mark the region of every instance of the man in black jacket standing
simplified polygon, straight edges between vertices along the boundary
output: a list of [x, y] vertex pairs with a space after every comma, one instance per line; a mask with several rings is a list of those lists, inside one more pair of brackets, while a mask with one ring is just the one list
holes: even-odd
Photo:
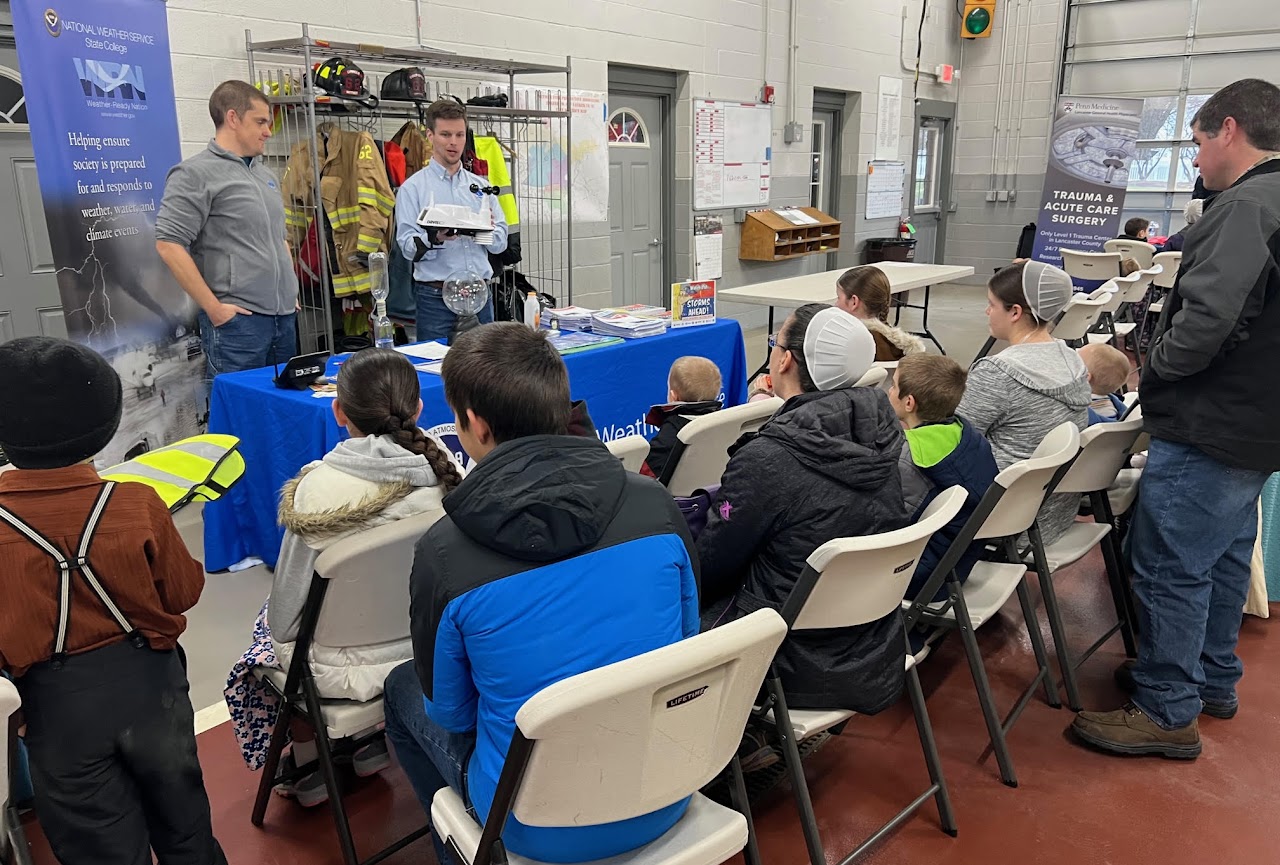
[[1192, 759], [1200, 754], [1199, 714], [1228, 720], [1239, 709], [1235, 688], [1243, 670], [1235, 651], [1250, 575], [1250, 560], [1256, 534], [1258, 497], [1269, 474], [1280, 470], [1280, 406], [1271, 395], [1268, 378], [1280, 364], [1280, 87], [1248, 78], [1228, 86], [1209, 99], [1192, 121], [1193, 139], [1200, 151], [1196, 161], [1207, 187], [1222, 190], [1186, 242], [1181, 270], [1157, 328], [1140, 389], [1146, 429], [1153, 437], [1132, 524], [1133, 585], [1139, 607], [1140, 638], [1137, 663], [1117, 672], [1117, 681], [1132, 691], [1132, 702], [1114, 713], [1080, 712], [1071, 727], [1080, 740], [1110, 752]]

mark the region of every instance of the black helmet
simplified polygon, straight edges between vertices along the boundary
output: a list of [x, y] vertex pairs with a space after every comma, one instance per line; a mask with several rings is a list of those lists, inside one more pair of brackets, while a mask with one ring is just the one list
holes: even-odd
[[381, 98], [385, 100], [418, 101], [425, 101], [427, 97], [427, 88], [425, 76], [421, 68], [417, 67], [405, 67], [389, 74], [383, 79], [380, 92]]
[[314, 83], [323, 91], [333, 96], [354, 99], [364, 98], [369, 95], [365, 85], [365, 77], [363, 71], [351, 61], [344, 58], [334, 57], [318, 65], [314, 72]]

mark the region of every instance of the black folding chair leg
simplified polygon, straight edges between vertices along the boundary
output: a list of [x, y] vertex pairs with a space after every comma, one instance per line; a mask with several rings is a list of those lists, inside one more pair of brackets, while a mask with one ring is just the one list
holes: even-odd
[[1068, 706], [1074, 711], [1080, 711], [1082, 707], [1066, 637], [1065, 630], [1053, 583], [1053, 577], [1048, 568], [1042, 546], [1037, 538], [1032, 540], [1033, 555], [1036, 562], [1036, 570], [1049, 622]]
[[345, 865], [359, 865], [347, 815], [345, 811], [326, 728], [324, 723], [319, 695], [313, 678], [308, 674], [303, 678], [302, 685], [308, 711], [312, 719], [316, 737], [315, 742], [317, 748], [321, 773], [329, 796], [329, 802]]
[[988, 730], [992, 749], [996, 757], [1002, 782], [1011, 787], [1016, 787], [1018, 783], [1011, 756], [1008, 751], [1001, 720], [997, 714], [985, 669], [972, 627], [968, 609], [958, 583], [953, 580], [947, 582], [956, 618], [982, 713]]
[[1038, 668], [1038, 672], [1042, 674], [1047, 704], [1056, 709], [1062, 708], [1050, 667], [1047, 650], [1044, 644], [1033, 604], [1024, 579], [1019, 585], [1017, 592]]
[[276, 780], [288, 730], [293, 713], [291, 703], [286, 697], [281, 697], [281, 706], [272, 735], [265, 764], [261, 771], [260, 781], [251, 818], [252, 825], [261, 827], [264, 821], [265, 813]]
[[8, 855], [12, 857], [13, 865], [33, 865], [29, 844], [15, 808], [10, 805], [7, 809], [7, 814], [1, 815], [6, 819], [0, 820], [0, 831], [4, 832], [6, 837], [0, 839], [0, 851], [3, 851], [5, 843], [9, 845]]
[[783, 745], [783, 758], [786, 763], [790, 777], [811, 865], [826, 865], [826, 858], [818, 831], [816, 819], [805, 777], [795, 736], [780, 679], [776, 675], [769, 679], [769, 690], [775, 701], [773, 709], [775, 726]]
[[935, 799], [943, 831], [954, 838], [959, 833], [943, 772], [931, 723], [928, 714], [924, 696], [916, 669], [914, 667], [907, 672], [907, 686], [926, 764], [932, 784], [936, 786]]
[[729, 765], [729, 790], [732, 804], [745, 818], [748, 830], [748, 837], [744, 855], [746, 865], [763, 865], [760, 855], [754, 823], [740, 761], [736, 754]]

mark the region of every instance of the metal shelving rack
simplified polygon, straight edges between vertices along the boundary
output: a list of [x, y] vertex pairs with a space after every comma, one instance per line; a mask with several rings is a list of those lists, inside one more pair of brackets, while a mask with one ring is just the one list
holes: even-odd
[[[433, 72], [448, 77], [428, 82], [432, 98], [451, 93], [464, 97], [506, 92], [507, 108], [466, 106], [474, 130], [480, 120], [514, 153], [523, 151], [523, 162], [513, 159], [511, 175], [521, 219], [523, 261], [517, 267], [541, 289], [568, 303], [572, 303], [573, 212], [572, 189], [572, 62], [568, 56], [562, 66], [460, 55], [436, 49], [386, 46], [316, 39], [304, 23], [299, 38], [254, 42], [251, 29], [245, 31], [250, 82], [263, 87], [271, 104], [282, 108], [281, 135], [267, 154], [268, 163], [279, 171], [294, 145], [305, 137], [313, 170], [312, 220], [320, 215], [321, 164], [317, 148], [318, 129], [327, 121], [386, 135], [385, 121], [421, 120], [426, 103], [381, 99], [375, 107], [331, 97], [315, 86], [310, 73], [315, 64], [335, 55], [352, 60], [365, 71], [368, 90], [377, 95], [382, 74], [406, 66], [419, 66], [430, 80]], [[304, 351], [333, 350], [332, 266], [327, 254], [320, 256], [322, 289], [304, 301], [298, 327]], [[564, 76], [564, 95], [538, 90], [525, 94], [516, 92], [517, 76]], [[316, 220], [318, 247], [328, 249], [328, 229], [323, 218]], [[266, 58], [292, 58], [296, 63], [282, 68], [264, 68]], [[557, 147], [551, 140], [557, 131], [563, 142], [560, 169], [552, 163]], [[558, 170], [564, 174], [558, 189], [552, 180]]]

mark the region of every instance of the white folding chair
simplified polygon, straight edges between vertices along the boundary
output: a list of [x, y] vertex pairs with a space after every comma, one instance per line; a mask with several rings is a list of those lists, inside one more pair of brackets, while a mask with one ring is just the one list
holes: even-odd
[[[384, 721], [382, 696], [363, 702], [322, 698], [315, 684], [310, 659], [313, 644], [336, 649], [401, 642], [410, 638], [409, 579], [416, 543], [440, 516], [438, 511], [404, 519], [352, 535], [322, 552], [317, 560], [288, 670], [263, 670], [262, 679], [281, 696], [281, 709], [273, 731], [251, 818], [253, 825], [261, 827], [272, 788], [281, 782], [297, 780], [315, 770], [317, 761], [299, 766], [292, 772], [277, 774], [291, 717], [304, 716], [314, 729], [319, 768], [325, 784], [345, 865], [360, 865], [337, 778], [332, 742], [358, 736]], [[425, 825], [365, 862], [377, 862], [424, 836], [429, 831]], [[355, 747], [363, 746], [365, 740], [356, 738]]]
[[[461, 865], [533, 865], [533, 861], [503, 849], [502, 831], [510, 815], [529, 826], [562, 827], [599, 825], [638, 817], [691, 797], [687, 811], [667, 833], [637, 850], [602, 860], [610, 865], [718, 865], [747, 847], [758, 863], [736, 750], [765, 674], [787, 630], [782, 618], [772, 610], [761, 611], [672, 645], [560, 681], [536, 693], [517, 711], [515, 729], [486, 821], [482, 827], [457, 791], [445, 786], [432, 801], [431, 822], [439, 836]], [[725, 769], [731, 766], [736, 811], [716, 804], [697, 792]]]
[[1126, 336], [1136, 328], [1136, 324], [1126, 322], [1122, 323], [1116, 322], [1116, 318], [1130, 288], [1142, 278], [1136, 273], [1126, 277], [1115, 277], [1102, 286], [1099, 291], [1105, 290], [1104, 302], [1100, 310], [1099, 323], [1102, 330], [1088, 333], [1086, 338], [1090, 344], [1113, 343], [1119, 337]]
[[9, 679], [0, 677], [0, 861], [9, 865], [31, 865], [32, 861], [28, 844], [18, 816], [11, 800], [11, 774], [16, 763], [17, 733], [17, 715], [21, 702], [17, 689]]
[[694, 418], [679, 431], [678, 437], [659, 480], [676, 496], [688, 496], [698, 489], [719, 484], [728, 460], [728, 450], [744, 433], [756, 431], [777, 412], [784, 402], [781, 398], [775, 397], [724, 409]]
[[1156, 249], [1154, 245], [1140, 240], [1114, 239], [1104, 242], [1104, 250], [1109, 253], [1118, 253], [1122, 256], [1122, 260], [1126, 258], [1136, 260], [1142, 269], [1151, 268]]
[[1122, 255], [1117, 252], [1088, 252], [1077, 250], [1062, 249], [1063, 268], [1072, 279], [1101, 282], [1118, 276]]
[[1066, 308], [1052, 328], [1053, 336], [1070, 344], [1077, 343], [1085, 339], [1089, 331], [1101, 315], [1102, 308], [1110, 297], [1110, 293], [1100, 289], [1087, 296], [1078, 292], [1071, 298]]
[[881, 387], [888, 377], [888, 369], [877, 366], [873, 366], [852, 386], [857, 387]]
[[[1075, 522], [1053, 544], [1043, 544], [1037, 525], [1028, 532], [1033, 554], [1026, 560], [1038, 575], [1069, 707], [1079, 712], [1081, 706], [1075, 671], [1118, 631], [1122, 634], [1127, 656], [1136, 657], [1136, 647], [1132, 627], [1134, 615], [1108, 494], [1141, 432], [1141, 416], [1120, 421], [1094, 424], [1080, 435], [1080, 452], [1055, 487], [1055, 493], [1074, 493], [1089, 496], [1094, 522]], [[1083, 558], [1096, 545], [1101, 547], [1118, 621], [1074, 661], [1071, 656], [1052, 575]]]
[[[919, 621], [929, 625], [959, 630], [1003, 783], [1014, 788], [1018, 782], [1005, 739], [1039, 685], [1043, 684], [1049, 706], [1060, 707], [1035, 611], [1024, 577], [1027, 569], [1017, 548], [1017, 538], [1032, 527], [1039, 509], [1066, 467], [1079, 451], [1079, 430], [1070, 422], [1053, 428], [1030, 458], [1014, 463], [999, 473], [915, 599], [903, 602], [908, 630]], [[974, 632], [995, 616], [1012, 594], [1017, 593], [1039, 671], [1003, 722], [998, 715]], [[1003, 561], [985, 560], [977, 562], [963, 585], [958, 579], [954, 569], [974, 540], [998, 540]], [[936, 603], [932, 600], [945, 583], [948, 599]]]
[[1180, 268], [1183, 253], [1179, 251], [1158, 253], [1153, 260], [1153, 266], [1159, 266], [1163, 269], [1152, 282], [1155, 286], [1166, 290], [1172, 288]]
[[650, 442], [642, 435], [632, 435], [612, 440], [606, 444], [610, 452], [620, 459], [626, 471], [634, 473], [639, 473], [648, 456], [650, 448]]
[[[828, 541], [808, 557], [805, 568], [783, 606], [782, 614], [792, 630], [847, 628], [874, 622], [894, 613], [903, 602], [917, 561], [934, 533], [950, 522], [962, 508], [968, 493], [958, 485], [940, 493], [913, 526], [886, 533]], [[769, 697], [759, 713], [777, 728], [812, 865], [825, 865], [826, 861], [798, 749], [798, 742], [847, 722], [856, 713], [841, 709], [788, 709], [779, 672], [774, 667], [765, 683]], [[954, 837], [958, 831], [915, 666], [928, 654], [928, 648], [915, 656], [904, 646], [907, 687], [932, 785], [841, 861], [851, 862], [907, 819], [931, 797], [935, 799], [943, 831]]]

